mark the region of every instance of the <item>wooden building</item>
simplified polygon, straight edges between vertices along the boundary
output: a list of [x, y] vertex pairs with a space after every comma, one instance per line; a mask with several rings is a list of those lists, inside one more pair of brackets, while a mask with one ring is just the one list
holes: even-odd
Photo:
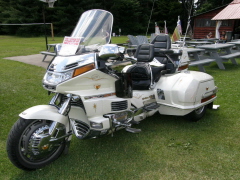
[[[204, 13], [199, 14], [192, 17], [193, 19], [194, 24], [193, 27], [193, 38], [196, 39], [206, 38], [206, 35], [210, 32], [212, 33], [212, 37], [215, 37], [216, 23], [217, 21], [211, 19], [214, 17], [226, 7], [228, 5], [224, 5], [224, 6], [219, 7]], [[219, 30], [219, 32], [225, 31], [228, 32], [233, 32], [238, 23], [238, 21], [236, 24], [236, 20], [223, 20]]]

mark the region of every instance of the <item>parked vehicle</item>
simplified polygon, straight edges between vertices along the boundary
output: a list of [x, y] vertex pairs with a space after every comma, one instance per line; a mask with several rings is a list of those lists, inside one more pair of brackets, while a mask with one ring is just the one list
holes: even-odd
[[170, 56], [171, 50], [158, 49], [164, 57], [165, 64], [158, 61], [155, 57], [156, 49], [153, 44], [143, 44], [138, 47], [135, 55], [137, 63], [126, 66], [120, 73], [113, 69], [106, 63], [110, 60], [122, 61], [123, 49], [113, 44], [109, 44], [110, 40], [113, 21], [113, 17], [111, 13], [103, 10], [95, 9], [84, 12], [70, 37], [66, 37], [62, 45], [57, 46], [58, 54], [50, 64], [43, 79], [43, 87], [53, 96], [48, 105], [38, 105], [25, 110], [19, 114], [20, 118], [13, 126], [9, 134], [7, 142], [7, 150], [8, 156], [12, 163], [19, 168], [26, 170], [34, 170], [42, 167], [57, 159], [63, 152], [67, 152], [73, 134], [80, 139], [94, 138], [106, 135], [113, 134], [116, 130], [124, 129], [129, 132], [137, 133], [142, 130], [130, 127], [134, 124], [138, 124], [139, 122], [156, 113], [167, 115], [181, 116], [185, 116], [195, 121], [201, 119], [205, 113], [207, 107], [211, 108], [216, 97], [217, 87], [215, 86], [213, 77], [205, 73], [192, 71], [187, 70], [188, 62], [181, 58], [179, 64], [172, 60]]

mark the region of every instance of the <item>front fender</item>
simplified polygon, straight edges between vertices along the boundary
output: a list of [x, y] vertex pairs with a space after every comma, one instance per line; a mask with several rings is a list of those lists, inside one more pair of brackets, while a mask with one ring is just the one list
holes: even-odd
[[65, 116], [58, 113], [58, 109], [56, 107], [49, 105], [37, 105], [39, 106], [34, 106], [30, 108], [27, 109], [19, 114], [20, 117], [24, 119], [39, 119], [50, 120], [55, 121], [61, 123], [65, 125], [67, 125], [68, 121], [68, 116]]

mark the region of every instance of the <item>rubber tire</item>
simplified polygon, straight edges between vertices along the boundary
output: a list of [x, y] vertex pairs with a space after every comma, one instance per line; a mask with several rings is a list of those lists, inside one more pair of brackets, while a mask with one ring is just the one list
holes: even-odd
[[[55, 160], [62, 154], [66, 144], [65, 139], [60, 145], [51, 156], [46, 159], [44, 159], [41, 161], [33, 162], [35, 161], [29, 161], [21, 155], [21, 150], [20, 144], [23, 133], [35, 123], [39, 122], [40, 120], [28, 120], [20, 118], [13, 126], [8, 136], [7, 143], [7, 150], [8, 156], [12, 163], [17, 167], [24, 170], [28, 170], [29, 171], [38, 169], [43, 167], [49, 164]], [[43, 125], [48, 123], [45, 119], [40, 121], [43, 121]]]
[[196, 109], [187, 115], [187, 117], [190, 121], [195, 122], [199, 121], [206, 113], [207, 108], [207, 104], [206, 106], [203, 106], [198, 109]]

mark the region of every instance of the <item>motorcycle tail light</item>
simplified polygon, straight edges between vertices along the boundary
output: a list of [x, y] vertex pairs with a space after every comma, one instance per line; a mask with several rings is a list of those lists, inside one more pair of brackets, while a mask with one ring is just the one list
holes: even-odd
[[74, 70], [73, 77], [77, 76], [91, 70], [95, 68], [95, 67], [94, 63], [90, 64], [89, 64], [85, 66], [83, 66]]

